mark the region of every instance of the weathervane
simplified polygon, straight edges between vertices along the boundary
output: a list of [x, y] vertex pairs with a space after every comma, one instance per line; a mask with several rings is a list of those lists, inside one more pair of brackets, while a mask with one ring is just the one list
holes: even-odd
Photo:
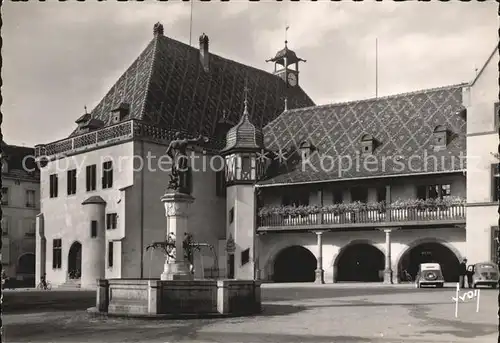
[[248, 94], [249, 88], [247, 87], [247, 83], [248, 83], [247, 79], [245, 79], [244, 96], [244, 106], [245, 104], [244, 112], [247, 113], [248, 111]]

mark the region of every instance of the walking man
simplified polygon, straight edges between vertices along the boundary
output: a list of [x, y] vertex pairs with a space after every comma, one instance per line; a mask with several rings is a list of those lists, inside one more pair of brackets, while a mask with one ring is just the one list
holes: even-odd
[[467, 275], [467, 260], [465, 257], [462, 262], [460, 264], [459, 274], [459, 278], [460, 288], [465, 288], [465, 284]]

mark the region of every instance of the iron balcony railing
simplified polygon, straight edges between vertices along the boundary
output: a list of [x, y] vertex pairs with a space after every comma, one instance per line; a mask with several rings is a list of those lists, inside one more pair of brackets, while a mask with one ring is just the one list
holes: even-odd
[[449, 206], [430, 207], [424, 208], [420, 207], [392, 208], [388, 206], [383, 209], [336, 210], [330, 212], [322, 210], [318, 213], [303, 214], [291, 213], [270, 213], [258, 216], [258, 227], [307, 226], [323, 225], [328, 226], [356, 224], [366, 225], [380, 223], [397, 223], [453, 221], [465, 220], [466, 212], [465, 204], [454, 204]]
[[[48, 157], [56, 158], [63, 157], [69, 154], [78, 153], [91, 149], [100, 148], [113, 144], [135, 139], [139, 139], [167, 145], [174, 138], [177, 130], [164, 128], [156, 126], [134, 119], [122, 122], [93, 131], [57, 141], [47, 144], [35, 145], [35, 158]], [[222, 142], [212, 139], [205, 148], [210, 150], [215, 149], [219, 149], [224, 146]], [[183, 130], [178, 130], [189, 136], [192, 134], [187, 133]]]

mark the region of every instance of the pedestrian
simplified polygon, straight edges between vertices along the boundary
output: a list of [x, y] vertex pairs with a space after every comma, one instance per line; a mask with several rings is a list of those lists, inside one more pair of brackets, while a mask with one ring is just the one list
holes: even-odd
[[467, 267], [467, 278], [468, 286], [469, 288], [473, 288], [473, 279], [474, 269], [474, 265], [471, 265]]
[[465, 257], [461, 263], [460, 262], [460, 267], [459, 272], [460, 270], [459, 277], [460, 288], [465, 288], [465, 285], [467, 273], [467, 260]]

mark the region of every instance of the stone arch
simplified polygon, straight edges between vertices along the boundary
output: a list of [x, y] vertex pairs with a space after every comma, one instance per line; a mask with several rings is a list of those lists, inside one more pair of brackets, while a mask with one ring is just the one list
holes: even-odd
[[35, 270], [36, 258], [34, 253], [25, 253], [18, 257], [16, 272], [19, 274], [24, 274], [33, 275], [35, 274]]
[[315, 282], [315, 272], [317, 265], [317, 260], [315, 255], [308, 249], [300, 245], [292, 245], [281, 250], [275, 257], [273, 261], [273, 274], [272, 279], [276, 282]]
[[[442, 264], [443, 272], [446, 281], [457, 281], [458, 277], [458, 265], [463, 258], [462, 254], [459, 251], [453, 244], [443, 239], [432, 237], [427, 237], [419, 239], [413, 241], [404, 248], [398, 255], [395, 261], [396, 271], [395, 269], [396, 275], [399, 279], [403, 270], [406, 269], [414, 280], [416, 274], [417, 262], [425, 263], [425, 260], [419, 261], [405, 261], [406, 257], [410, 258], [410, 254], [417, 248], [425, 246], [433, 247], [439, 249], [439, 245], [446, 250], [441, 250], [443, 254], [447, 254], [449, 252], [449, 257], [444, 257], [444, 258], [437, 256], [428, 258], [431, 260], [446, 260], [446, 265], [443, 265], [442, 261], [438, 261], [436, 262]], [[454, 262], [451, 256], [456, 257]]]
[[333, 260], [334, 276], [334, 281], [354, 281], [375, 282], [382, 281], [383, 277], [383, 272], [385, 265], [385, 250], [377, 245], [373, 241], [366, 239], [356, 239], [343, 246]]
[[271, 246], [263, 256], [261, 265], [263, 274], [265, 274], [261, 276], [265, 279], [272, 279], [272, 275], [274, 274], [274, 263], [277, 256], [281, 251], [294, 246], [301, 246], [306, 249], [313, 254], [316, 258], [316, 254], [311, 249], [304, 245], [302, 240], [295, 239], [291, 241], [284, 241], [278, 242]]

